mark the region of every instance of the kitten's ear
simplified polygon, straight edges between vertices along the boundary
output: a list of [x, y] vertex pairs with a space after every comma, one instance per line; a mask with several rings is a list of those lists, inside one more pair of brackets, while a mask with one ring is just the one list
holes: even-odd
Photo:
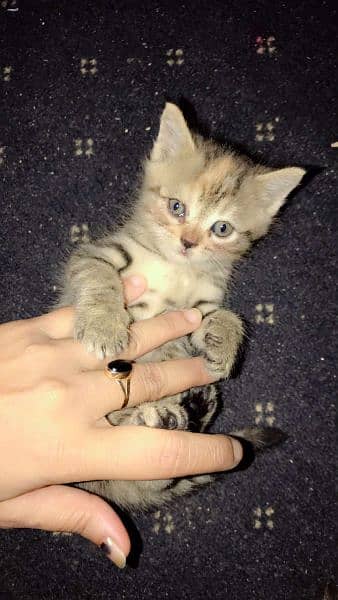
[[167, 103], [161, 117], [160, 128], [158, 136], [154, 144], [151, 154], [151, 160], [156, 161], [162, 161], [183, 154], [191, 153], [194, 149], [195, 145], [188, 127], [182, 113], [178, 107], [171, 103]]
[[296, 167], [289, 167], [262, 174], [256, 176], [256, 182], [258, 185], [258, 196], [260, 200], [264, 202], [264, 208], [268, 215], [271, 219], [275, 216], [280, 208], [285, 202], [288, 195], [300, 182], [306, 172], [304, 169]]

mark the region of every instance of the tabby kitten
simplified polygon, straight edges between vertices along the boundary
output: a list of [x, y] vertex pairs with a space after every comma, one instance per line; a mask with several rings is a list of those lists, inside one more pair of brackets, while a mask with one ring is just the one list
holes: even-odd
[[[229, 377], [243, 336], [243, 326], [239, 317], [226, 307], [225, 299], [234, 262], [247, 252], [253, 241], [266, 234], [274, 217], [290, 192], [298, 185], [305, 171], [296, 167], [273, 170], [262, 166], [190, 131], [179, 108], [167, 102], [161, 118], [160, 129], [149, 158], [145, 160], [143, 177], [137, 201], [124, 225], [96, 242], [83, 244], [74, 251], [65, 267], [60, 306], [71, 304], [76, 307], [75, 338], [81, 340], [88, 352], [93, 352], [100, 358], [117, 356], [128, 344], [128, 328], [133, 321], [149, 318], [169, 310], [196, 307], [204, 314], [201, 326], [191, 335], [165, 344], [141, 359], [155, 361], [199, 355], [204, 355], [208, 370], [219, 379]], [[202, 431], [209, 425], [218, 405], [216, 386], [212, 385], [135, 407], [113, 412], [106, 416], [112, 425], [145, 425], [150, 427]], [[145, 508], [159, 505], [200, 485], [212, 481], [211, 474], [192, 477], [151, 481], [96, 481], [77, 484], [128, 508]], [[143, 274], [148, 282], [148, 290], [127, 309], [124, 304], [121, 275]], [[269, 445], [279, 439], [278, 431], [250, 429], [238, 433], [257, 446]]]

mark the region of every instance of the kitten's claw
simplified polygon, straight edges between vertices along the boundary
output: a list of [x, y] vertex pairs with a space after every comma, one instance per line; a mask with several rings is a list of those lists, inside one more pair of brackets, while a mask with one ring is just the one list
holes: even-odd
[[75, 326], [74, 338], [78, 341], [82, 341], [84, 334], [84, 329], [78, 329], [77, 331]]
[[125, 311], [118, 313], [110, 310], [101, 314], [91, 314], [91, 311], [79, 311], [76, 317], [74, 335], [75, 339], [82, 342], [87, 352], [94, 353], [101, 360], [107, 357], [112, 357], [119, 354], [127, 347], [129, 340], [129, 334], [128, 327], [131, 321], [129, 314]]
[[235, 362], [238, 350], [243, 338], [244, 333], [242, 323], [238, 316], [230, 311], [221, 309], [204, 319], [201, 326], [191, 336], [191, 342], [196, 349], [203, 354], [206, 360], [207, 369], [212, 376], [216, 376], [218, 379], [229, 377]]

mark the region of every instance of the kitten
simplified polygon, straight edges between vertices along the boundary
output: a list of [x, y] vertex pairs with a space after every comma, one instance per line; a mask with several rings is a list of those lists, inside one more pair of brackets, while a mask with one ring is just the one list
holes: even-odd
[[[99, 358], [114, 357], [128, 345], [128, 328], [133, 321], [149, 318], [169, 310], [196, 307], [202, 312], [203, 320], [198, 330], [188, 336], [165, 344], [141, 359], [154, 361], [204, 355], [208, 370], [219, 379], [229, 377], [244, 335], [243, 325], [239, 317], [226, 307], [225, 300], [233, 264], [248, 251], [253, 241], [266, 234], [274, 217], [290, 192], [298, 185], [306, 171], [296, 167], [274, 170], [262, 166], [190, 131], [179, 108], [167, 102], [161, 118], [160, 129], [149, 158], [144, 163], [144, 171], [137, 201], [124, 225], [94, 243], [83, 244], [72, 253], [65, 269], [59, 306], [74, 304], [76, 312], [75, 339], [81, 340], [88, 352], [94, 352]], [[110, 413], [107, 417], [112, 425], [134, 424], [161, 428], [204, 431], [211, 421], [218, 406], [218, 396], [215, 384], [139, 406]], [[77, 484], [127, 508], [145, 508], [158, 505], [213, 480], [211, 474], [185, 478], [154, 481], [96, 481]], [[127, 309], [124, 304], [120, 275], [143, 274], [148, 282], [148, 290]], [[258, 447], [272, 444], [280, 439], [279, 431], [253, 428], [238, 433]]]

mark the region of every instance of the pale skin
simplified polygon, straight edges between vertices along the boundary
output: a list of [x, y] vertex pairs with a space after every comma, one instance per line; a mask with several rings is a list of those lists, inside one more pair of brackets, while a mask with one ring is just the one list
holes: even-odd
[[[236, 466], [242, 458], [242, 448], [238, 441], [228, 436], [190, 433], [131, 426], [111, 427], [105, 419], [105, 415], [122, 407], [123, 391], [102, 372], [108, 360], [100, 360], [86, 352], [81, 344], [73, 340], [74, 312], [70, 306], [36, 318], [0, 325], [0, 528], [24, 527], [78, 533], [98, 545], [104, 543], [111, 551], [108, 557], [122, 568], [131, 546], [128, 533], [113, 508], [101, 498], [82, 490], [63, 485], [78, 481], [105, 479], [160, 479], [227, 470]], [[134, 364], [129, 406], [171, 395], [196, 386], [213, 382], [206, 370], [203, 359], [199, 357], [158, 363]], [[133, 324], [128, 349], [118, 357], [133, 360], [168, 341], [195, 331], [201, 322], [201, 314], [193, 308], [193, 322], [181, 310]], [[132, 302], [147, 288], [144, 278], [128, 278], [124, 283], [126, 302]]]

